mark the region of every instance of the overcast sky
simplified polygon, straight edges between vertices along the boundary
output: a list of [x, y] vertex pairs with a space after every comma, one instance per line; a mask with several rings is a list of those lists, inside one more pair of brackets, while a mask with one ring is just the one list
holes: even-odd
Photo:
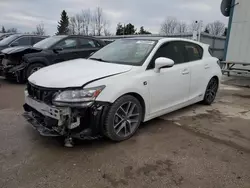
[[61, 11], [64, 9], [68, 12], [69, 16], [73, 15], [79, 12], [83, 9], [94, 9], [98, 6], [102, 8], [106, 16], [110, 23], [110, 29], [111, 33], [115, 33], [115, 29], [118, 22], [123, 23], [128, 23], [130, 22], [138, 28], [143, 25], [145, 29], [158, 34], [162, 22], [167, 16], [175, 17], [180, 20], [190, 22], [194, 20], [201, 20], [205, 23], [211, 22], [215, 20], [219, 20], [227, 24], [227, 18], [223, 17], [220, 11], [220, 6], [221, 0], [0, 0], [0, 5], [1, 9], [0, 14], [0, 26], [4, 25], [6, 29], [12, 27], [17, 27], [19, 32], [29, 32], [35, 30], [36, 25], [43, 21], [47, 34], [52, 35], [56, 32], [57, 23], [60, 18]]

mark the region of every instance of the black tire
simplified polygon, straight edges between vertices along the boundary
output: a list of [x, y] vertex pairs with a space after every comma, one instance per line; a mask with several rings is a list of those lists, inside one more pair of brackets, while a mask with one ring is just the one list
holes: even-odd
[[44, 67], [44, 65], [40, 63], [34, 63], [30, 65], [29, 65], [26, 71], [25, 77], [26, 81], [30, 75], [39, 69]]
[[[133, 136], [137, 130], [142, 120], [143, 114], [143, 110], [141, 105], [139, 101], [134, 97], [130, 95], [125, 95], [116, 100], [112, 105], [107, 115], [104, 126], [104, 131], [105, 131], [104, 135], [110, 139], [110, 140], [119, 142], [120, 141], [126, 140]], [[118, 134], [115, 128], [115, 120], [121, 116], [116, 116], [116, 115], [120, 109], [124, 107], [125, 104], [125, 108], [127, 103], [131, 105], [135, 105], [134, 109], [133, 110], [136, 110], [138, 116], [136, 116], [136, 120], [132, 119], [133, 120], [129, 123], [130, 120], [124, 117], [123, 122], [120, 127], [122, 127], [125, 122], [125, 125], [123, 129], [122, 128]], [[128, 106], [128, 115], [132, 109], [133, 108]], [[130, 131], [129, 130], [132, 132], [127, 135], [126, 135], [126, 131]], [[138, 122], [134, 122], [133, 126], [131, 123], [133, 121], [137, 121], [138, 119]], [[125, 135], [120, 135], [121, 132], [125, 134]], [[134, 126], [133, 127], [133, 128], [130, 127]], [[118, 120], [119, 121], [122, 119]]]
[[215, 100], [218, 89], [219, 83], [218, 84], [218, 79], [215, 77], [213, 77], [209, 82], [207, 86], [203, 101], [203, 104], [207, 105], [211, 105], [214, 101]]

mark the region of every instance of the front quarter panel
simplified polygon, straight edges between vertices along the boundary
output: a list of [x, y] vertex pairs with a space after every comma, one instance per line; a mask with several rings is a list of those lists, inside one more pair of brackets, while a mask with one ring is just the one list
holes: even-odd
[[141, 96], [144, 101], [145, 109], [145, 117], [148, 115], [150, 106], [149, 105], [149, 86], [147, 81], [143, 75], [145, 75], [138, 72], [133, 72], [133, 71], [130, 73], [126, 73], [114, 76], [104, 79], [97, 81], [86, 86], [86, 88], [104, 85], [106, 86], [104, 90], [99, 95], [96, 100], [99, 101], [114, 103], [117, 99], [124, 95], [128, 94], [135, 93]]

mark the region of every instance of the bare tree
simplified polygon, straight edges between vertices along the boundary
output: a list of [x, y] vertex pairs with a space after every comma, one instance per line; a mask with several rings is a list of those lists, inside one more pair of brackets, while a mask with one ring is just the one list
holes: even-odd
[[209, 23], [206, 28], [208, 29], [209, 33], [210, 34], [215, 35], [219, 35], [219, 36], [223, 35], [223, 34], [225, 31], [225, 24], [219, 21], [214, 21], [213, 23]]
[[77, 33], [78, 35], [82, 34], [81, 30], [83, 27], [83, 20], [81, 15], [80, 14], [76, 14], [75, 16], [76, 26]]
[[18, 29], [17, 31], [17, 28], [9, 28], [9, 30], [8, 28], [6, 32], [9, 33], [17, 33]]
[[34, 34], [39, 35], [45, 35], [46, 33], [44, 26], [44, 24], [42, 23], [38, 24], [36, 27], [36, 31], [33, 32]]
[[91, 14], [90, 23], [91, 30], [90, 35], [91, 35], [95, 36], [96, 34], [96, 16], [93, 14]]
[[106, 20], [103, 25], [103, 30], [104, 36], [111, 36], [111, 34], [109, 30], [109, 24], [110, 26], [109, 21]]
[[203, 27], [203, 23], [198, 21], [194, 21], [190, 24], [189, 29], [189, 31], [192, 32], [197, 31], [197, 33], [200, 27], [202, 28]]
[[99, 7], [96, 8], [95, 16], [95, 20], [97, 35], [100, 36], [103, 29], [104, 24], [105, 20], [103, 12], [101, 8]]
[[178, 22], [176, 18], [172, 17], [169, 17], [162, 23], [161, 28], [161, 33], [166, 34], [171, 34], [175, 33], [176, 29], [178, 25]]
[[83, 27], [84, 34], [89, 35], [89, 29], [91, 21], [91, 16], [92, 16], [90, 11], [89, 9], [87, 10], [83, 10], [82, 13]]
[[178, 22], [176, 29], [176, 32], [179, 33], [184, 33], [188, 31], [188, 25], [184, 22]]
[[101, 8], [99, 7], [97, 7], [92, 13], [89, 9], [83, 10], [79, 13], [71, 17], [69, 25], [70, 31], [71, 34], [75, 34], [94, 35], [98, 35], [100, 36], [102, 34], [106, 35], [110, 35], [109, 31], [108, 30], [109, 26], [109, 22], [107, 21], [103, 12]]
[[69, 22], [69, 30], [70, 30], [69, 32], [74, 35], [74, 34], [78, 34], [79, 35], [84, 33], [83, 28], [83, 18], [81, 14], [77, 14], [74, 16], [70, 17]]
[[77, 34], [76, 33], [76, 21], [75, 16], [71, 16], [73, 17], [70, 17], [69, 22], [69, 33], [73, 35]]

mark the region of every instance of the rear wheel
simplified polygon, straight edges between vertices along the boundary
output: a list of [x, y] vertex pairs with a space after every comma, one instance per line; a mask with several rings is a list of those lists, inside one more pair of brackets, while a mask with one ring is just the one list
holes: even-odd
[[44, 65], [40, 63], [33, 63], [35, 64], [31, 64], [27, 69], [26, 74], [26, 78], [27, 80], [29, 76], [40, 69], [44, 67]]
[[218, 81], [214, 76], [209, 82], [207, 87], [203, 101], [204, 104], [209, 105], [213, 103], [215, 99], [218, 89]]
[[105, 122], [105, 135], [110, 139], [114, 141], [122, 141], [128, 139], [132, 136], [134, 135], [140, 124], [142, 120], [142, 107], [139, 101], [134, 97], [130, 95], [125, 95], [114, 102], [110, 109]]

